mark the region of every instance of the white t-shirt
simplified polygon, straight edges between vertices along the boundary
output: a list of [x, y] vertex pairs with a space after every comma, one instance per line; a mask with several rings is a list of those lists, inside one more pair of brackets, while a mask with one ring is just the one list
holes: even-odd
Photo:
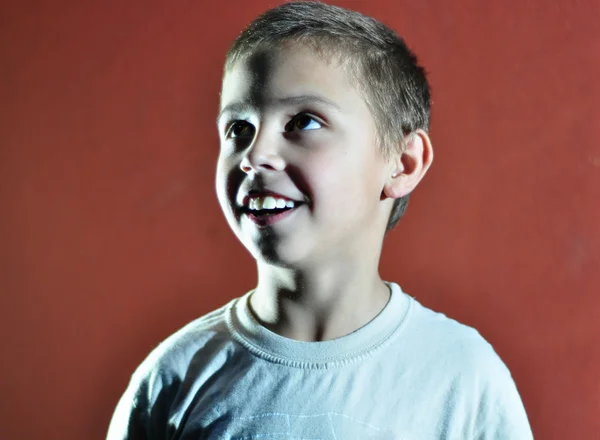
[[259, 440], [426, 440], [431, 439], [524, 440], [533, 438], [524, 408], [509, 371], [490, 345], [473, 329], [426, 308], [404, 293], [397, 284], [388, 283], [392, 293], [388, 304], [372, 321], [348, 335], [332, 340], [320, 342], [297, 341], [277, 335], [259, 324], [248, 307], [250, 292], [187, 325], [159, 345], [137, 369], [117, 407], [109, 429], [108, 439]]

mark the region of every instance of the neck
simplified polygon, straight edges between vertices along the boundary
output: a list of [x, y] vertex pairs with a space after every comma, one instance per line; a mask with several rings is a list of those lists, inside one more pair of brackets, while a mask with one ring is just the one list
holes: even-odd
[[337, 257], [334, 262], [322, 263], [313, 263], [310, 267], [296, 268], [281, 268], [262, 263], [258, 264], [258, 285], [250, 299], [250, 306], [255, 316], [262, 325], [281, 336], [304, 341], [320, 341], [334, 339], [348, 334], [365, 325], [381, 312], [389, 300], [389, 289], [381, 279], [377, 271], [378, 259], [355, 261], [342, 260]]

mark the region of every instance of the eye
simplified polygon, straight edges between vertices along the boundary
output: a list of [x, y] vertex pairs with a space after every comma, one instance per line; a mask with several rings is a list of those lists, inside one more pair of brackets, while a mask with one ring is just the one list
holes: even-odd
[[244, 138], [253, 137], [254, 133], [254, 126], [246, 121], [234, 121], [230, 123], [227, 129], [225, 134], [226, 138]]
[[305, 113], [301, 113], [290, 120], [286, 125], [285, 130], [289, 132], [296, 130], [315, 130], [323, 127], [323, 125], [311, 115]]

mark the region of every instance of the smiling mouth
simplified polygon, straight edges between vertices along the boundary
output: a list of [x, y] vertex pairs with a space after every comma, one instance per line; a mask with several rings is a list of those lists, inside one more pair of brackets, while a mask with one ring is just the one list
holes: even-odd
[[303, 204], [304, 202], [293, 200], [275, 193], [264, 193], [260, 194], [254, 193], [244, 198], [242, 209], [242, 212], [248, 214], [252, 214], [257, 217], [274, 216], [294, 209]]
[[268, 209], [256, 210], [246, 209], [243, 211], [249, 215], [252, 215], [258, 217], [267, 217], [276, 215], [293, 210], [300, 206], [300, 204], [296, 204], [294, 207], [288, 208], [290, 207], [280, 208]]
[[276, 216], [284, 213], [293, 211], [306, 203], [300, 202], [295, 202], [293, 207], [274, 208], [268, 209], [251, 209], [247, 207], [242, 208], [242, 213], [251, 216], [259, 218], [266, 218]]
[[266, 227], [282, 220], [290, 216], [300, 208], [305, 203], [297, 203], [294, 207], [288, 208], [280, 208], [256, 210], [252, 210], [247, 208], [242, 209], [243, 214], [256, 225], [260, 227]]
[[295, 208], [288, 208], [286, 209], [280, 209], [265, 211], [250, 211], [249, 214], [250, 215], [260, 218], [265, 218], [277, 215]]

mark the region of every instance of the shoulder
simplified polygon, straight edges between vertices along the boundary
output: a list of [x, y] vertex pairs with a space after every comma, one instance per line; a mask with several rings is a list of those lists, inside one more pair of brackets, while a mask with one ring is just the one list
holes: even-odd
[[[161, 438], [167, 436], [167, 432], [154, 432], [150, 436], [145, 428], [152, 424], [152, 421], [169, 419], [173, 400], [183, 385], [191, 368], [198, 371], [217, 370], [225, 362], [228, 350], [232, 350], [232, 341], [226, 322], [226, 314], [237, 298], [223, 306], [189, 323], [163, 341], [151, 351], [131, 376], [129, 383], [116, 408], [110, 425], [108, 438], [118, 440], [129, 438]], [[167, 423], [159, 423], [161, 429], [168, 429]]]
[[429, 353], [439, 360], [456, 361], [463, 367], [497, 363], [500, 359], [492, 347], [476, 329], [448, 317], [444, 314], [432, 310], [422, 305], [416, 300], [411, 298], [410, 312], [407, 317], [405, 338], [419, 346], [425, 353]]
[[171, 335], [155, 347], [138, 367], [131, 378], [134, 383], [154, 377], [155, 380], [166, 379], [170, 376], [183, 376], [200, 351], [205, 354], [218, 351], [231, 342], [230, 334], [226, 322], [226, 315], [227, 311], [235, 300], [234, 299], [221, 307], [206, 314], [189, 323]]
[[423, 365], [428, 365], [429, 376], [441, 388], [445, 390], [444, 395], [448, 406], [457, 410], [466, 417], [466, 422], [479, 439], [528, 439], [532, 438], [525, 410], [510, 371], [489, 342], [475, 329], [425, 307], [413, 300], [409, 326], [406, 328], [413, 344], [418, 345]]

